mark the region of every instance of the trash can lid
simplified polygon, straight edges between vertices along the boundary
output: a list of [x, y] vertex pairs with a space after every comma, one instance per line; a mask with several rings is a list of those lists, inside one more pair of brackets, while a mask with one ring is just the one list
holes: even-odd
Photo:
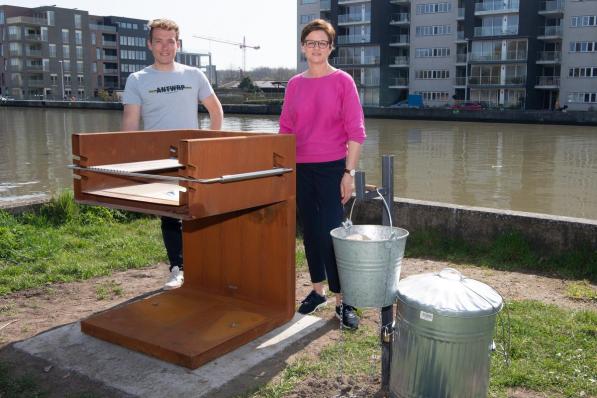
[[503, 299], [499, 293], [489, 286], [481, 282], [466, 277], [457, 270], [452, 268], [446, 268], [439, 272], [414, 275], [401, 280], [398, 284], [397, 298], [405, 304], [440, 315], [458, 317], [474, 317], [494, 314], [500, 311], [503, 305]]

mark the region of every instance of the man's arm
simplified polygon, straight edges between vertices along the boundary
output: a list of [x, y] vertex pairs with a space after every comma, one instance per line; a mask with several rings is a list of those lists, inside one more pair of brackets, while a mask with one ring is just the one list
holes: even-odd
[[139, 130], [140, 122], [141, 109], [141, 105], [133, 104], [124, 104], [124, 110], [122, 119], [121, 130], [124, 131], [135, 131]]
[[222, 106], [219, 100], [215, 94], [213, 94], [201, 101], [203, 105], [207, 110], [209, 114], [210, 118], [210, 130], [220, 130], [222, 126], [223, 118], [223, 111]]

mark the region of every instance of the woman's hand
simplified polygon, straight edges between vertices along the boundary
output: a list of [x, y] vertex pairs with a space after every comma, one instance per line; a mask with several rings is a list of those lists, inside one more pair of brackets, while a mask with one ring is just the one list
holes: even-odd
[[344, 173], [343, 177], [342, 177], [340, 189], [341, 193], [341, 202], [343, 205], [347, 203], [351, 197], [353, 192], [354, 192], [354, 177], [350, 176], [350, 174], [346, 173]]

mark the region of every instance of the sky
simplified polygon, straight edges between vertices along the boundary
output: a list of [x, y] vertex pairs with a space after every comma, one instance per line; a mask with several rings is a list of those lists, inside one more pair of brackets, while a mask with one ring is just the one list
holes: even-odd
[[212, 53], [212, 62], [219, 69], [237, 69], [242, 67], [242, 51], [238, 46], [212, 42], [191, 37], [194, 35], [212, 37], [218, 39], [240, 43], [245, 36], [247, 45], [260, 46], [260, 50], [246, 49], [247, 70], [262, 66], [296, 68], [296, 53], [297, 47], [296, 38], [297, 4], [295, 0], [194, 0], [190, 1], [170, 0], [147, 0], [141, 1], [119, 0], [49, 0], [45, 2], [30, 0], [0, 0], [0, 5], [12, 5], [26, 7], [35, 7], [49, 5], [66, 8], [78, 8], [94, 15], [109, 16], [121, 16], [142, 19], [167, 18], [176, 21], [180, 28], [180, 37], [185, 51]]

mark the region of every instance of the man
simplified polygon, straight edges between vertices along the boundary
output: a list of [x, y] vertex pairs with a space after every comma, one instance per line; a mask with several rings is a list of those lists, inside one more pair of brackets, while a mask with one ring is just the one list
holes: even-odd
[[[197, 104], [199, 100], [205, 107], [210, 115], [210, 130], [220, 130], [223, 119], [223, 112], [221, 104], [204, 74], [199, 69], [174, 62], [176, 54], [180, 47], [179, 28], [175, 22], [167, 19], [157, 19], [149, 22], [149, 38], [147, 44], [155, 60], [154, 64], [130, 75], [127, 80], [123, 97], [124, 109], [122, 124], [122, 131], [134, 131], [140, 129], [140, 120], [142, 118], [145, 130], [184, 129], [199, 129]], [[170, 264], [170, 276], [163, 289], [172, 289], [180, 287], [184, 281], [182, 250], [182, 224], [180, 220], [162, 216], [161, 223], [162, 234]]]

